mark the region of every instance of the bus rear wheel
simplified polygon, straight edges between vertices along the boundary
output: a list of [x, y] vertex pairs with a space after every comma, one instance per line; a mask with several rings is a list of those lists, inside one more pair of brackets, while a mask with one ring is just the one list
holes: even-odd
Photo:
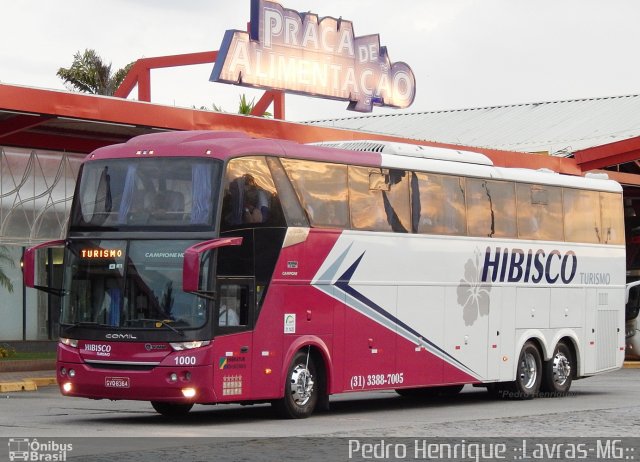
[[545, 362], [544, 367], [541, 389], [550, 397], [566, 395], [571, 386], [574, 372], [574, 361], [572, 352], [568, 345], [563, 342], [559, 342], [556, 346], [550, 360]]
[[183, 403], [172, 403], [156, 401], [151, 401], [152, 407], [160, 414], [166, 417], [171, 417], [175, 418], [184, 416], [189, 413], [189, 412], [193, 406], [193, 403], [181, 404]]
[[299, 351], [294, 357], [288, 370], [283, 398], [273, 402], [273, 406], [281, 417], [291, 419], [309, 417], [313, 412], [319, 399], [319, 378], [317, 375], [317, 369], [313, 358], [309, 352]]

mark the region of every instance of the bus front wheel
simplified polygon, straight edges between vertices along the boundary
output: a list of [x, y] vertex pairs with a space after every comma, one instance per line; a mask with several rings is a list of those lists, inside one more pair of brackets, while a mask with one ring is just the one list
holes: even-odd
[[540, 389], [542, 374], [542, 361], [540, 353], [535, 343], [528, 341], [524, 345], [519, 356], [516, 375], [516, 379], [512, 384], [512, 390], [516, 399], [531, 399], [537, 396]]
[[193, 406], [193, 403], [181, 404], [183, 403], [172, 403], [156, 401], [151, 401], [152, 407], [160, 414], [166, 417], [171, 417], [175, 418], [184, 416], [189, 413], [189, 412]]
[[498, 398], [522, 400], [531, 399], [537, 396], [540, 390], [542, 379], [542, 361], [540, 353], [535, 343], [531, 341], [527, 341], [523, 346], [518, 359], [515, 381], [511, 382], [506, 382], [491, 384], [488, 385], [488, 390]]
[[313, 412], [318, 401], [319, 393], [319, 382], [317, 374], [317, 369], [314, 360], [309, 351], [299, 351], [294, 357], [288, 370], [283, 398], [273, 402], [274, 407], [280, 416], [291, 419], [296, 418], [305, 418], [310, 416]]
[[573, 355], [571, 349], [563, 342], [559, 342], [556, 346], [550, 360], [545, 362], [544, 367], [541, 390], [546, 393], [545, 396], [561, 396], [566, 395], [570, 388], [572, 383], [574, 364]]

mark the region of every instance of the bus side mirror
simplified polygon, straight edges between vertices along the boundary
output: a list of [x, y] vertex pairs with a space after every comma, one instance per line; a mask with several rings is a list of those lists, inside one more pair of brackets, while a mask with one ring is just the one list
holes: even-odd
[[43, 257], [37, 258], [40, 252], [49, 250], [50, 248], [57, 247], [62, 247], [66, 244], [64, 240], [52, 240], [26, 249], [24, 255], [22, 263], [23, 278], [25, 286], [28, 287], [60, 295], [61, 291], [59, 289], [48, 287], [47, 281], [40, 281], [40, 279], [44, 273], [44, 271], [38, 271], [37, 264], [39, 262], [44, 262], [48, 260]]
[[200, 288], [201, 272], [203, 265], [203, 261], [202, 256], [205, 252], [228, 246], [238, 246], [242, 244], [243, 237], [230, 237], [228, 238], [220, 238], [202, 242], [194, 245], [186, 249], [184, 253], [183, 270], [183, 291], [188, 292], [207, 292]]

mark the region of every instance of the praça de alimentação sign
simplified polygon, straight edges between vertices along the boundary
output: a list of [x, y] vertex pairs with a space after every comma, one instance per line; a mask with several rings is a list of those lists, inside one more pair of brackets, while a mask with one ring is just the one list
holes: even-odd
[[278, 90], [332, 99], [349, 101], [348, 109], [363, 112], [370, 112], [373, 105], [406, 108], [413, 102], [415, 95], [415, 77], [410, 67], [403, 62], [391, 63], [385, 47], [380, 46], [379, 34], [355, 37], [352, 22], [331, 17], [325, 17], [319, 20], [317, 14], [303, 13], [281, 7], [279, 3], [263, 0], [252, 0], [250, 33], [236, 30], [226, 31], [210, 80], [253, 87]]

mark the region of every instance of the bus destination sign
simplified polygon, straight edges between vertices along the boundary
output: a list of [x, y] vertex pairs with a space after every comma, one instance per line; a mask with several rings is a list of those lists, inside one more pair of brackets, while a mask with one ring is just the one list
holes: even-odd
[[279, 90], [330, 99], [349, 101], [348, 109], [363, 112], [371, 112], [373, 105], [400, 108], [405, 108], [412, 104], [416, 90], [414, 73], [405, 62], [391, 62], [386, 47], [380, 45], [380, 39], [378, 34], [355, 37], [352, 21], [327, 17], [319, 19], [317, 14], [299, 12], [284, 8], [278, 3], [266, 0], [252, 0], [250, 32], [235, 30], [226, 31], [210, 80], [216, 82], [229, 83], [258, 88]]

